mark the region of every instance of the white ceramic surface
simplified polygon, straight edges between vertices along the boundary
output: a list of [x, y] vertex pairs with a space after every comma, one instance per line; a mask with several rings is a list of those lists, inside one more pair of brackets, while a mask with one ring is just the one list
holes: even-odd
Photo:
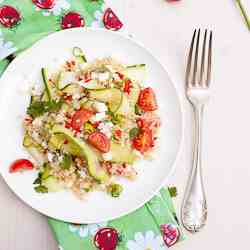
[[[0, 102], [1, 111], [0, 116], [0, 140], [1, 156], [0, 161], [1, 173], [8, 185], [21, 199], [32, 207], [45, 215], [65, 221], [77, 223], [91, 223], [109, 220], [126, 214], [141, 206], [153, 196], [167, 180], [173, 170], [175, 161], [179, 151], [182, 139], [182, 116], [180, 104], [176, 90], [170, 80], [166, 71], [156, 59], [145, 49], [141, 45], [118, 33], [99, 30], [72, 29], [53, 34], [35, 44], [32, 48], [26, 51], [11, 63], [0, 80], [1, 91]], [[59, 63], [70, 57], [73, 46], [81, 47], [89, 60], [111, 55], [127, 64], [143, 63], [147, 65], [148, 75], [145, 85], [151, 86], [155, 89], [160, 108], [159, 112], [162, 120], [159, 148], [153, 161], [143, 161], [137, 164], [139, 176], [135, 182], [130, 182], [122, 179], [118, 181], [124, 185], [124, 192], [119, 198], [115, 199], [102, 192], [94, 192], [87, 196], [85, 201], [78, 200], [69, 192], [64, 192], [45, 194], [38, 194], [34, 191], [32, 183], [36, 175], [34, 171], [12, 174], [8, 172], [9, 165], [15, 159], [28, 157], [22, 146], [22, 140], [23, 134], [21, 124], [30, 97], [22, 92], [23, 86], [27, 82], [42, 84], [40, 73], [41, 67], [47, 67], [51, 70]]]

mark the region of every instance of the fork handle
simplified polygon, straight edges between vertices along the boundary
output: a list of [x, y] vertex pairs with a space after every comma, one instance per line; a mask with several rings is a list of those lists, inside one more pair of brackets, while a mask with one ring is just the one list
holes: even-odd
[[195, 133], [193, 163], [189, 178], [187, 184], [185, 191], [184, 197], [181, 210], [181, 219], [184, 227], [189, 231], [193, 233], [197, 232], [205, 225], [207, 218], [207, 205], [204, 188], [203, 181], [201, 163], [201, 154], [202, 132], [202, 125], [204, 105], [200, 106], [193, 106], [194, 111], [195, 125]]

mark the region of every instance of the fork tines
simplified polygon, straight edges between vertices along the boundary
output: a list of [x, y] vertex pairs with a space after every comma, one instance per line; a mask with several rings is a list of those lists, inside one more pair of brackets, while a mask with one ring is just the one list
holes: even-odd
[[[212, 42], [213, 36], [212, 31], [208, 32], [206, 28], [203, 39], [202, 50], [201, 54], [199, 53], [200, 47], [200, 38], [201, 32], [199, 28], [198, 33], [196, 29], [195, 30], [193, 34], [193, 35], [189, 52], [187, 65], [186, 76], [186, 81], [187, 87], [197, 86], [198, 87], [208, 87], [210, 83], [211, 75], [212, 53]], [[200, 60], [200, 65], [199, 63]]]

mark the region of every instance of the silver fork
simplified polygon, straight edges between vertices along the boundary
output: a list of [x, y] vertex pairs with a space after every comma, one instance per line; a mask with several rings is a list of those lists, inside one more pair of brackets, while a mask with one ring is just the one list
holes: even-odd
[[193, 163], [192, 167], [185, 191], [184, 197], [181, 210], [181, 220], [184, 227], [192, 233], [197, 232], [206, 224], [207, 216], [207, 203], [204, 189], [201, 164], [202, 164], [201, 157], [201, 145], [202, 141], [201, 137], [202, 133], [202, 122], [204, 106], [208, 102], [210, 94], [209, 88], [211, 77], [212, 46], [212, 31], [208, 32], [206, 29], [203, 40], [201, 56], [199, 55], [200, 45], [200, 28], [197, 33], [195, 29], [192, 39], [188, 59], [186, 73], [186, 95], [193, 108], [195, 121], [195, 129], [194, 148]]

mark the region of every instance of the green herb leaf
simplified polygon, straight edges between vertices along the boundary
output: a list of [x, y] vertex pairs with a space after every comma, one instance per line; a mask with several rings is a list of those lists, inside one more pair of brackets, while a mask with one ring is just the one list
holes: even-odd
[[135, 107], [135, 114], [138, 115], [142, 115], [144, 113], [141, 108], [140, 108], [138, 104], [136, 104]]
[[64, 154], [63, 159], [64, 160], [60, 163], [60, 167], [65, 170], [68, 170], [70, 167], [72, 163], [72, 156], [68, 154]]
[[48, 193], [48, 188], [46, 186], [40, 185], [35, 187], [34, 188], [37, 193]]
[[94, 126], [88, 121], [89, 122], [85, 122], [84, 125], [84, 132], [90, 134], [94, 132], [95, 130]]
[[168, 191], [169, 191], [171, 197], [176, 197], [178, 193], [177, 192], [177, 188], [175, 187], [168, 187]]
[[117, 184], [113, 183], [115, 184], [110, 184], [107, 188], [107, 192], [113, 197], [119, 197], [123, 190], [123, 187], [119, 184]]
[[34, 101], [36, 102], [31, 103], [27, 110], [27, 114], [28, 114], [34, 118], [38, 117], [42, 115], [46, 112], [45, 109], [45, 107], [44, 102], [38, 101]]
[[56, 112], [60, 110], [62, 106], [63, 102], [62, 100], [61, 100], [57, 102], [55, 101], [47, 102], [39, 101], [35, 101], [32, 103], [30, 105], [27, 110], [27, 114], [28, 114], [34, 118], [41, 116], [45, 113], [48, 112]]
[[37, 177], [33, 183], [34, 184], [41, 184], [41, 178], [39, 177]]
[[129, 132], [129, 136], [131, 141], [132, 140], [136, 137], [137, 137], [137, 136], [140, 132], [140, 128], [136, 127], [132, 128]]

